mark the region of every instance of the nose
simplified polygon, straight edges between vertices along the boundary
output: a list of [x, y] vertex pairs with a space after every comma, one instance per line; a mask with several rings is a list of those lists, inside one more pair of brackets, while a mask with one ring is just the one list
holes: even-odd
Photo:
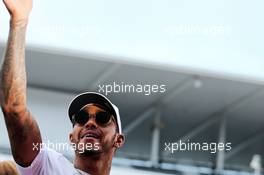
[[98, 127], [96, 121], [95, 122], [95, 117], [89, 117], [89, 118], [85, 125], [84, 126], [85, 128], [90, 129], [96, 129]]

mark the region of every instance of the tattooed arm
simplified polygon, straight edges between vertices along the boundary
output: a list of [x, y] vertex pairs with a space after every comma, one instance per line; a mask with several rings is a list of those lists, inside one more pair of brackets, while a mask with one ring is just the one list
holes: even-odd
[[0, 101], [6, 124], [9, 136], [13, 156], [16, 162], [22, 166], [29, 166], [37, 155], [40, 149], [33, 149], [36, 144], [40, 145], [42, 141], [39, 129], [36, 122], [27, 108], [26, 103], [26, 81], [25, 58], [25, 40], [28, 17], [32, 7], [32, 0], [3, 0], [11, 16], [10, 24], [10, 28], [6, 51], [0, 74]]

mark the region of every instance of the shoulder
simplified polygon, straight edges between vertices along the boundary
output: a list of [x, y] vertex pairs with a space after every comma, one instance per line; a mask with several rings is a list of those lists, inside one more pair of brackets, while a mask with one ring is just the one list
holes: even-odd
[[33, 175], [37, 174], [41, 175], [48, 174], [55, 174], [59, 175], [64, 174], [66, 174], [62, 172], [67, 169], [68, 171], [70, 170], [74, 170], [74, 168], [71, 162], [67, 159], [60, 153], [54, 150], [47, 147], [42, 147], [39, 153], [32, 163], [29, 167], [20, 167], [18, 164], [19, 171], [20, 171], [22, 175], [27, 174]]
[[[65, 163], [72, 164], [63, 154], [56, 151], [57, 150], [51, 149], [46, 147], [46, 148], [43, 149], [43, 150], [45, 153], [47, 157], [47, 159], [54, 160], [52, 161], [58, 161], [58, 163], [63, 163], [63, 164]], [[52, 162], [54, 163], [56, 162]]]

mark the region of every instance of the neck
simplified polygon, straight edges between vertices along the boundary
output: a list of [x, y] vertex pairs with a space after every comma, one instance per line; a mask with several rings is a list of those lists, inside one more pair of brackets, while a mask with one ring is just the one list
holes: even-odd
[[78, 169], [88, 173], [92, 175], [109, 175], [110, 173], [112, 161], [113, 153], [107, 153], [109, 154], [102, 153], [98, 153], [100, 154], [92, 155], [76, 154], [76, 156], [74, 162], [74, 167]]

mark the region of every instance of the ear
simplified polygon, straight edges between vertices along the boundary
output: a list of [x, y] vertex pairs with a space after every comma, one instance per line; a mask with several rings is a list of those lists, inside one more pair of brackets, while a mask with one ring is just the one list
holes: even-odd
[[116, 148], [119, 148], [123, 146], [125, 142], [125, 136], [122, 134], [117, 134], [116, 139], [116, 141], [114, 145]]
[[74, 138], [73, 140], [73, 134], [71, 132], [69, 135], [69, 139], [72, 144], [73, 142]]

